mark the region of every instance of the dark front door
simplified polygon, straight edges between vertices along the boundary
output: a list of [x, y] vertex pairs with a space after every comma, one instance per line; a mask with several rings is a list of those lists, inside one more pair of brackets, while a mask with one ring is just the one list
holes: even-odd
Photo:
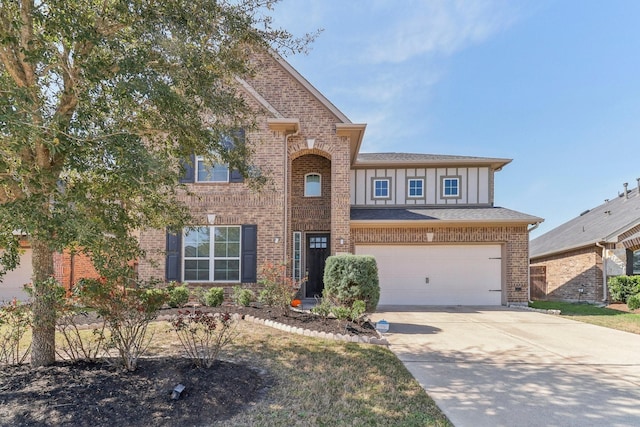
[[329, 240], [329, 234], [307, 234], [306, 239], [306, 269], [308, 277], [306, 284], [305, 297], [310, 298], [322, 296], [324, 270], [326, 259], [329, 255], [330, 251]]

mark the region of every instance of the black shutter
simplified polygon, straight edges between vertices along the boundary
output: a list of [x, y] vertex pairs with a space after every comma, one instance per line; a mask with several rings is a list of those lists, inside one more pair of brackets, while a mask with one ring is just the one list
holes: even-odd
[[168, 281], [174, 281], [181, 282], [181, 234], [167, 232], [166, 239], [166, 256], [165, 279]]
[[[228, 148], [233, 149], [231, 148], [235, 147], [237, 141], [238, 142], [244, 145], [245, 137], [245, 130], [241, 128], [242, 129], [237, 129], [232, 132], [231, 144]], [[244, 178], [240, 171], [236, 169], [232, 169], [230, 172], [230, 177], [229, 181], [232, 183], [240, 183], [244, 182]]]
[[182, 161], [182, 165], [184, 169], [184, 174], [180, 181], [182, 183], [191, 183], [195, 182], [195, 155], [191, 155], [189, 159]]
[[241, 243], [242, 249], [241, 272], [241, 283], [257, 283], [257, 225], [242, 225], [242, 239]]

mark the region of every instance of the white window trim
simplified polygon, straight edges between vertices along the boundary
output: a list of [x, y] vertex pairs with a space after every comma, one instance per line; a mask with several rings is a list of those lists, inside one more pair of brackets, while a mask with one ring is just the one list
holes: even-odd
[[[304, 197], [321, 197], [322, 195], [322, 175], [316, 172], [312, 172], [312, 173], [305, 174], [304, 181]], [[314, 194], [312, 195], [308, 194], [308, 184], [307, 180], [309, 176], [317, 176], [319, 179], [319, 194]]]
[[[372, 178], [372, 199], [379, 199], [377, 200], [386, 199], [390, 199], [391, 197], [391, 178]], [[378, 182], [379, 181], [386, 181], [387, 183], [387, 194], [383, 196], [380, 196], [376, 195], [376, 182]]]
[[195, 159], [194, 182], [199, 183], [228, 183], [230, 180], [230, 169], [228, 163], [214, 163], [214, 167], [216, 165], [226, 166], [227, 171], [225, 180], [216, 180], [218, 181], [210, 180], [204, 180], [202, 181], [198, 179], [198, 175], [199, 168], [198, 166], [200, 162], [207, 162], [207, 159], [203, 156], [196, 156]]
[[[221, 225], [217, 226], [200, 226], [194, 228], [209, 228], [209, 257], [185, 257], [185, 243], [186, 229], [183, 229], [181, 251], [181, 264], [182, 276], [186, 282], [193, 283], [241, 283], [242, 265], [241, 266], [242, 255], [242, 227], [234, 225]], [[215, 247], [214, 237], [216, 228], [238, 228], [240, 233], [239, 248], [239, 252], [238, 257], [215, 257], [214, 253]], [[188, 260], [208, 260], [209, 266], [209, 276], [208, 280], [190, 280], [185, 278], [185, 266], [185, 262]], [[215, 260], [238, 260], [238, 280], [214, 280], [215, 274]]]
[[[445, 176], [441, 177], [441, 197], [444, 198], [448, 199], [461, 198], [461, 177], [459, 176]], [[455, 194], [446, 195], [445, 192], [445, 184], [447, 180], [453, 180], [457, 181], [457, 193]]]
[[[411, 177], [407, 179], [407, 197], [413, 199], [417, 199], [422, 198], [424, 197], [425, 187], [425, 179], [423, 178], [419, 178]], [[421, 190], [421, 194], [417, 195], [412, 195], [410, 194], [411, 190], [411, 182], [413, 181], [418, 181], [422, 182]]]

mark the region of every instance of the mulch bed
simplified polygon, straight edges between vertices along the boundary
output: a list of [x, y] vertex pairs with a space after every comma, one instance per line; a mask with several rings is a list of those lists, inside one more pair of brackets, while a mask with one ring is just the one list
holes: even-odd
[[[177, 356], [160, 358], [144, 358], [139, 360], [138, 367], [134, 372], [124, 372], [122, 368], [104, 360], [97, 362], [58, 362], [51, 366], [32, 369], [29, 365], [3, 367], [0, 376], [0, 426], [200, 426], [227, 419], [241, 411], [250, 403], [259, 400], [271, 385], [267, 374], [245, 365], [218, 360], [210, 369], [195, 367], [191, 361]], [[249, 315], [305, 329], [337, 334], [378, 336], [371, 322], [356, 325], [334, 319], [323, 319], [308, 312], [288, 311], [285, 316], [280, 310], [264, 307], [245, 307], [228, 306], [213, 308], [204, 307], [161, 310], [161, 316], [196, 310], [237, 313], [243, 316]], [[76, 318], [78, 323], [93, 324], [102, 320], [89, 313]], [[185, 389], [177, 400], [171, 398], [172, 391], [179, 384], [185, 385]]]

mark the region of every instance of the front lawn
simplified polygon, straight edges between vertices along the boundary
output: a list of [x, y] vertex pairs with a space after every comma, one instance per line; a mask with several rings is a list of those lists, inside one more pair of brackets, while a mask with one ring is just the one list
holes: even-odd
[[546, 301], [535, 301], [529, 304], [531, 308], [561, 310], [561, 315], [575, 320], [610, 328], [633, 333], [640, 334], [640, 313], [631, 313], [585, 303], [577, 303]]

